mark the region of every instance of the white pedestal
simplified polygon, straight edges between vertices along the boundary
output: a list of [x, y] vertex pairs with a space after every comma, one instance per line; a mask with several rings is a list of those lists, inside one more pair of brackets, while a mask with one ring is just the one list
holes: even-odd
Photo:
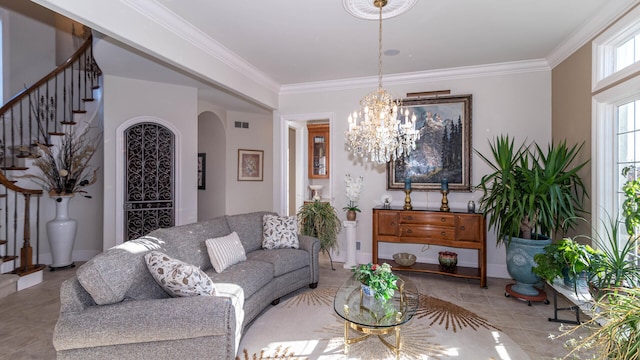
[[355, 221], [344, 221], [343, 225], [346, 230], [347, 240], [347, 259], [343, 267], [346, 269], [351, 269], [352, 267], [357, 265], [356, 258], [356, 236], [357, 220]]

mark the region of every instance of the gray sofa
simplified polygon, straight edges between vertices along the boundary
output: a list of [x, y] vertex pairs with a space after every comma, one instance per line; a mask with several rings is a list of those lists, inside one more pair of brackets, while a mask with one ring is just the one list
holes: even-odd
[[[262, 250], [262, 217], [269, 212], [257, 212], [245, 214], [226, 216], [187, 225], [155, 230], [146, 236], [112, 248], [100, 254], [78, 268], [76, 275], [62, 283], [60, 315], [53, 334], [53, 343], [59, 359], [232, 359], [236, 356], [240, 336], [246, 326], [270, 304], [277, 304], [280, 297], [303, 287], [317, 285], [319, 273], [318, 264], [319, 240], [313, 237], [299, 236], [299, 249]], [[217, 290], [217, 296], [171, 297], [154, 281], [146, 266], [144, 255], [153, 249], [188, 263], [199, 266], [213, 281]], [[220, 273], [214, 271], [208, 256], [205, 240], [226, 235], [236, 231], [247, 254], [247, 260], [233, 265]]]

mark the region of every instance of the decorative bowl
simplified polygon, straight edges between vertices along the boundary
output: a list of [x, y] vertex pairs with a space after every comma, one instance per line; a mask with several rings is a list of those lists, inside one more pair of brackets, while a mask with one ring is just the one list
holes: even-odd
[[457, 253], [453, 252], [445, 251], [441, 251], [438, 258], [440, 266], [442, 271], [449, 272], [453, 272], [456, 270], [457, 262]]
[[411, 266], [415, 263], [417, 258], [416, 255], [408, 253], [397, 253], [393, 255], [393, 257], [395, 262], [402, 266]]

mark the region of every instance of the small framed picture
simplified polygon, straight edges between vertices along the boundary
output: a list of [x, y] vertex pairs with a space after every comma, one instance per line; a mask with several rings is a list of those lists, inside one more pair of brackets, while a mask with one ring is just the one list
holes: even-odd
[[256, 150], [238, 149], [238, 173], [237, 177], [238, 181], [263, 181], [263, 150]]
[[206, 154], [204, 153], [198, 153], [197, 176], [197, 184], [199, 190], [205, 190], [206, 188]]

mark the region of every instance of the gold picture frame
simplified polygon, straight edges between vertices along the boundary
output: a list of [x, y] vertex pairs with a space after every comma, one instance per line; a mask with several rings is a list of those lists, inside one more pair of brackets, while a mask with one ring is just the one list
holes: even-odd
[[407, 108], [417, 116], [417, 128], [422, 130], [421, 138], [416, 142], [416, 149], [406, 156], [390, 161], [387, 165], [387, 190], [400, 190], [404, 189], [406, 177], [411, 177], [411, 190], [424, 191], [440, 191], [442, 179], [447, 179], [450, 191], [471, 191], [472, 117], [472, 94], [441, 96], [431, 98], [403, 100], [403, 106]]

